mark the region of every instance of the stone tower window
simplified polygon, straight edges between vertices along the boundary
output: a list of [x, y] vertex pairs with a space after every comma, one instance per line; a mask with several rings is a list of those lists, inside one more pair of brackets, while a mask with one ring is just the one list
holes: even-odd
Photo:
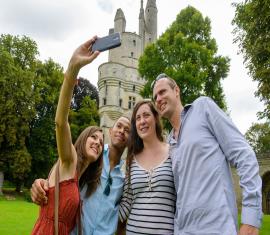
[[133, 91], [134, 93], [136, 88], [134, 84], [133, 86]]
[[133, 108], [135, 105], [136, 101], [136, 97], [129, 96], [128, 109], [133, 109]]
[[133, 45], [136, 46], [136, 40], [133, 40]]
[[122, 107], [122, 99], [119, 99], [119, 107]]
[[131, 56], [133, 59], [134, 53], [134, 52], [131, 52]]
[[103, 98], [103, 105], [106, 105], [106, 98]]
[[121, 89], [120, 91], [121, 87], [121, 81], [119, 81], [118, 91], [118, 95], [120, 98]]
[[128, 108], [131, 109], [132, 109], [132, 97], [129, 97]]
[[106, 83], [106, 81], [104, 81], [105, 91], [105, 95], [109, 94], [108, 93], [108, 87]]

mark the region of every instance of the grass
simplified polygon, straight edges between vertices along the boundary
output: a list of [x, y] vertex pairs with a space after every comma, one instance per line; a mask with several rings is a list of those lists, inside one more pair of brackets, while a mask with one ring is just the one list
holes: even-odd
[[38, 212], [39, 208], [35, 204], [28, 202], [20, 200], [9, 200], [11, 201], [4, 200], [0, 200], [0, 234], [3, 235], [28, 235], [30, 234], [38, 215]]
[[262, 235], [269, 235], [270, 233], [270, 215], [264, 215], [263, 220], [262, 226], [259, 234]]
[[[39, 207], [32, 203], [25, 201], [24, 194], [16, 194], [6, 191], [4, 196], [0, 196], [0, 235], [28, 235], [30, 234], [38, 215]], [[270, 215], [264, 215], [262, 227], [259, 234], [262, 235], [269, 235], [270, 227]]]

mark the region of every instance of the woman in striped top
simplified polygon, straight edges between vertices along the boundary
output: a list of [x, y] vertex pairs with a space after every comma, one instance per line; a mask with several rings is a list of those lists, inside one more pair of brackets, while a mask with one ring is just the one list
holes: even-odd
[[173, 226], [176, 196], [175, 192], [171, 162], [169, 154], [169, 146], [163, 140], [162, 129], [159, 116], [151, 101], [142, 101], [137, 103], [132, 114], [131, 125], [131, 132], [128, 146], [127, 167], [127, 172], [122, 200], [121, 200], [119, 213], [120, 221], [117, 234], [124, 234], [123, 231], [126, 226], [126, 234], [164, 234], [173, 234]]

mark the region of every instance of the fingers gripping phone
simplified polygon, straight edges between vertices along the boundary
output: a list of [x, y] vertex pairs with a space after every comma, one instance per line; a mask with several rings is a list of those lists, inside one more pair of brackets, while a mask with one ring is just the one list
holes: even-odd
[[92, 46], [92, 51], [100, 51], [100, 52], [111, 49], [117, 47], [119, 47], [121, 44], [121, 38], [120, 33], [117, 32], [104, 37], [100, 38], [97, 39]]

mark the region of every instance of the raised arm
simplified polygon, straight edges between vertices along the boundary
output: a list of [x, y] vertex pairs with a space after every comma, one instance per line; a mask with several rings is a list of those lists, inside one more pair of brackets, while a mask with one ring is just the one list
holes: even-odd
[[68, 116], [72, 97], [73, 91], [79, 71], [82, 67], [90, 63], [98, 56], [99, 52], [92, 52], [91, 50], [93, 42], [98, 38], [95, 36], [77, 48], [74, 52], [70, 60], [64, 79], [61, 89], [57, 108], [55, 120], [56, 126], [56, 135], [58, 152], [61, 162], [68, 165], [74, 162], [76, 155], [75, 149], [72, 143], [71, 133], [70, 128], [68, 121]]

